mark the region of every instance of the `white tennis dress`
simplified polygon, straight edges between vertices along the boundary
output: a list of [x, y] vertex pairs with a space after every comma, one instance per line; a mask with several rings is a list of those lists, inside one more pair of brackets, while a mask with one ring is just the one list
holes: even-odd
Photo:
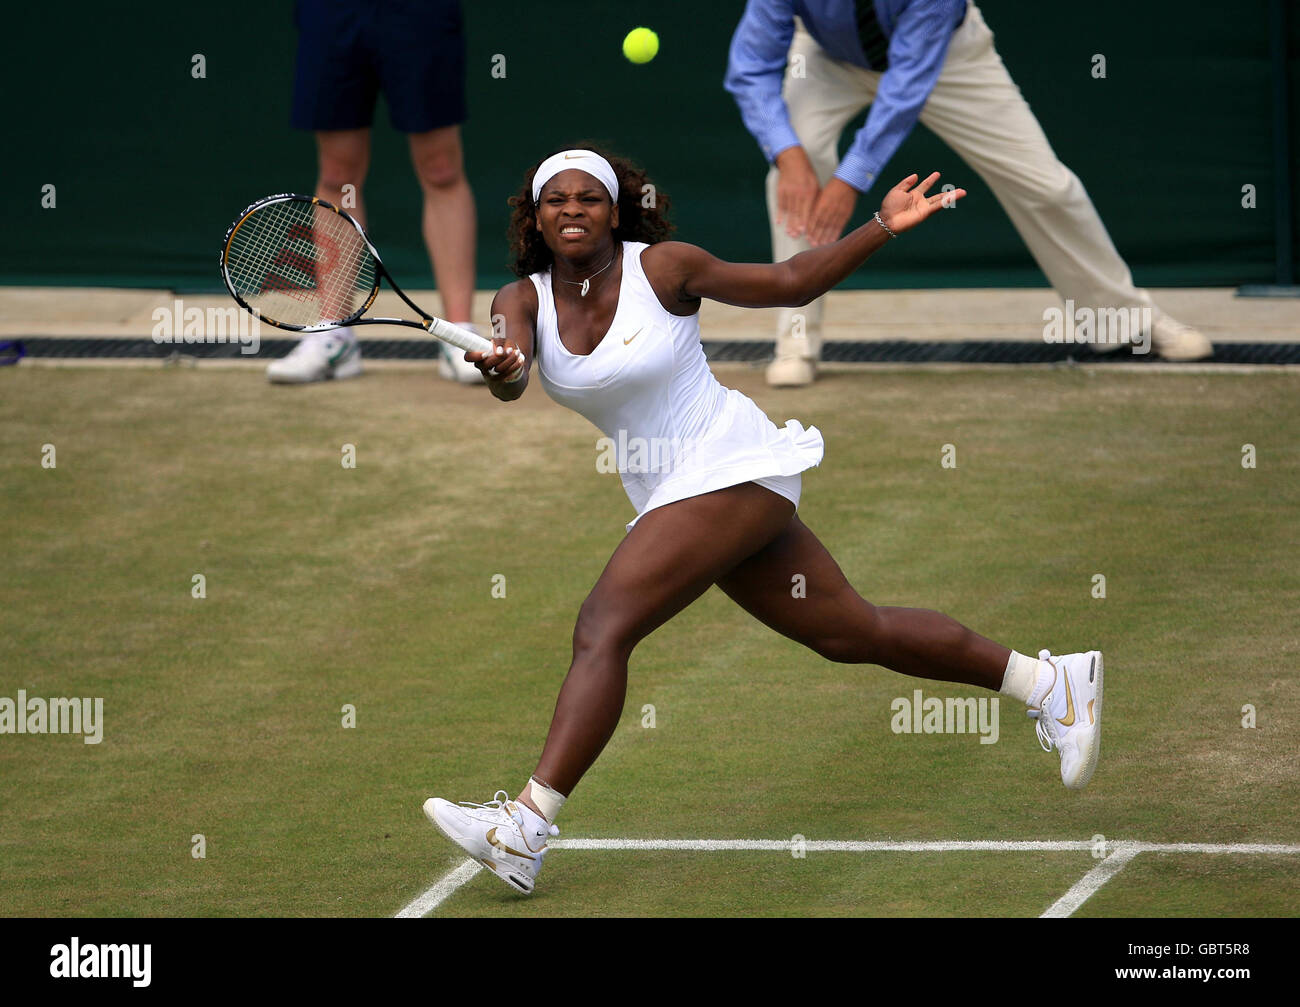
[[799, 504], [802, 471], [821, 463], [825, 446], [820, 431], [791, 418], [779, 429], [744, 393], [722, 386], [710, 371], [701, 343], [698, 315], [676, 316], [664, 309], [641, 267], [641, 252], [649, 245], [624, 241], [621, 288], [615, 316], [604, 338], [589, 355], [572, 354], [560, 341], [550, 270], [529, 275], [539, 295], [535, 357], [543, 386], [552, 400], [585, 416], [605, 434], [604, 455], [614, 458], [626, 492], [637, 513], [628, 530], [647, 512], [672, 502], [752, 480]]

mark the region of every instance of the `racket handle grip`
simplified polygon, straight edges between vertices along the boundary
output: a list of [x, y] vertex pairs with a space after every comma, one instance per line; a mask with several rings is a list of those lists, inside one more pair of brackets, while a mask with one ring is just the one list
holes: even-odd
[[461, 328], [443, 320], [435, 318], [428, 320], [425, 324], [428, 331], [437, 338], [468, 352], [474, 352], [485, 351], [491, 348], [491, 341], [473, 332]]

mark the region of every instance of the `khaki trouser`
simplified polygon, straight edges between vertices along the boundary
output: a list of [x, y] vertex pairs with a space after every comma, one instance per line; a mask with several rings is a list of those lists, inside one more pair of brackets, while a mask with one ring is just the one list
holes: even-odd
[[[988, 184], [1056, 291], [1079, 305], [1147, 307], [1158, 317], [1147, 292], [1133, 286], [1130, 270], [1118, 254], [1081, 182], [1055, 155], [1045, 135], [993, 46], [994, 37], [974, 2], [952, 38], [940, 76], [920, 114], [920, 121], [958, 154]], [[874, 99], [881, 74], [830, 58], [797, 21], [782, 91], [792, 125], [822, 185], [826, 184], [838, 166], [837, 142], [845, 126]], [[780, 311], [776, 356], [819, 357], [821, 341], [822, 298], [804, 307]], [[773, 165], [766, 180], [774, 262], [784, 260], [810, 247], [805, 238], [793, 239], [775, 224], [778, 171]], [[883, 173], [869, 193], [877, 203], [899, 178]], [[796, 54], [803, 54], [804, 78], [792, 78]], [[943, 169], [945, 182], [959, 180], [959, 166]], [[906, 174], [902, 167], [887, 167], [886, 172]]]

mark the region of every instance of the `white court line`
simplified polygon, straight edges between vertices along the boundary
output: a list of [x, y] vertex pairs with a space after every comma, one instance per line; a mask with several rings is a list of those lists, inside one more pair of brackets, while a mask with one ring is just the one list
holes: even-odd
[[[1037, 851], [1059, 852], [1092, 850], [1097, 845], [1090, 841], [821, 841], [807, 840], [802, 845], [807, 852], [927, 852], [988, 851], [992, 852]], [[551, 848], [594, 851], [615, 850], [665, 851], [751, 851], [790, 852], [792, 840], [593, 839], [558, 839], [550, 843]], [[1123, 847], [1142, 852], [1269, 854], [1300, 854], [1300, 845], [1258, 844], [1149, 843], [1137, 841], [1108, 841], [1106, 845], [1114, 852]]]
[[431, 912], [459, 888], [480, 871], [484, 869], [482, 865], [472, 860], [466, 860], [462, 865], [454, 869], [397, 913], [394, 918], [420, 918]]
[[1120, 843], [1113, 852], [1089, 871], [1060, 898], [1042, 914], [1040, 918], [1063, 918], [1071, 916], [1079, 907], [1108, 881], [1120, 872], [1141, 850], [1137, 844]]
[[[1092, 849], [1094, 844], [1086, 841], [823, 841], [805, 840], [801, 845], [806, 852], [941, 852], [974, 851], [1008, 852], [1013, 851], [1074, 851]], [[704, 852], [739, 851], [791, 852], [792, 840], [588, 839], [568, 839], [551, 842], [551, 848], [578, 850], [697, 851]]]
[[[1150, 852], [1224, 854], [1300, 854], [1300, 844], [1231, 843], [1227, 844], [1187, 843], [1150, 843], [1138, 841], [1109, 841], [1110, 854], [1075, 884], [1066, 894], [1044, 913], [1043, 917], [1068, 916], [1139, 853]], [[1097, 844], [1090, 841], [805, 841], [801, 847], [807, 852], [1061, 852], [1094, 850]], [[558, 839], [550, 843], [552, 849], [595, 851], [684, 851], [708, 852], [743, 851], [790, 853], [792, 840], [624, 839]], [[419, 918], [431, 912], [483, 868], [475, 861], [467, 860], [398, 912], [396, 918]]]
[[1129, 845], [1135, 845], [1140, 852], [1208, 853], [1247, 854], [1293, 854], [1300, 853], [1300, 845], [1290, 844], [1258, 844], [1244, 843], [1222, 844], [1186, 843], [1147, 843], [1137, 842]]

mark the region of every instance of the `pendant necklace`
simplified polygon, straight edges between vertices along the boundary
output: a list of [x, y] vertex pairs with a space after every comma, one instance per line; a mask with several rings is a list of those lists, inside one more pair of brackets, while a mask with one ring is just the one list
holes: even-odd
[[616, 248], [609, 262], [605, 266], [598, 270], [589, 277], [581, 281], [572, 281], [559, 278], [563, 282], [581, 286], [580, 296], [585, 297], [589, 291], [590, 285], [590, 281], [610, 267], [618, 256], [618, 252]]

